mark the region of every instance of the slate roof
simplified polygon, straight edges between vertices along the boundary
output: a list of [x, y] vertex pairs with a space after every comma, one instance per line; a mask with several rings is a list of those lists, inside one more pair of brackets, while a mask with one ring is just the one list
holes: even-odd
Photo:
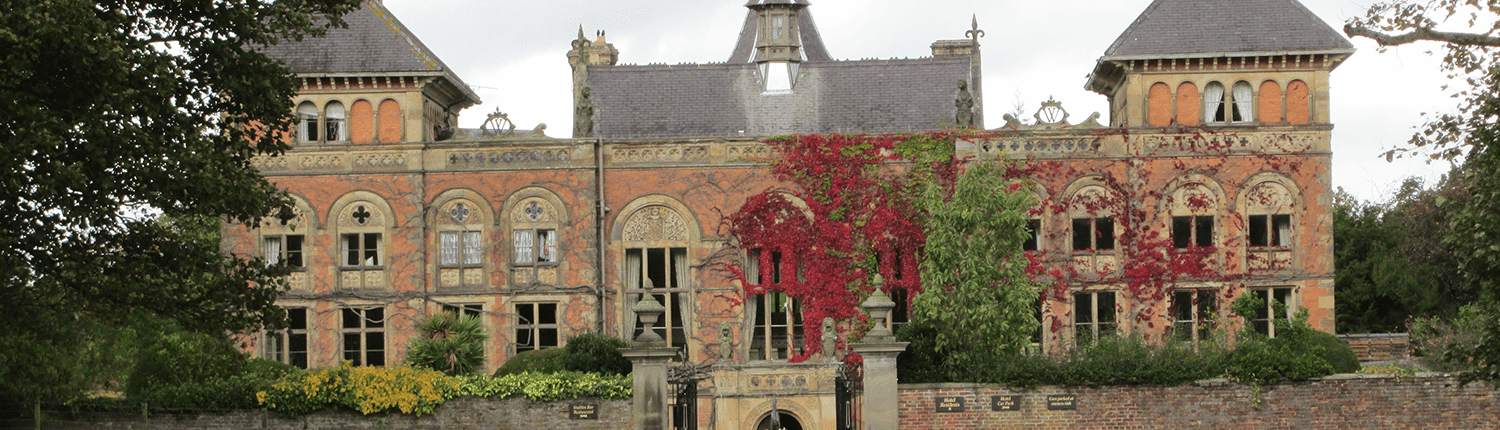
[[447, 66], [386, 8], [378, 0], [367, 0], [361, 8], [345, 15], [343, 19], [348, 27], [329, 29], [323, 37], [307, 37], [300, 41], [290, 40], [275, 45], [258, 48], [266, 55], [283, 63], [295, 74], [419, 76], [438, 76], [446, 79], [475, 104], [481, 103], [479, 97]]
[[940, 120], [953, 118], [958, 79], [969, 80], [972, 68], [969, 56], [936, 58], [819, 62], [803, 62], [792, 94], [764, 95], [757, 66], [751, 63], [626, 66], [589, 66], [589, 84], [595, 111], [595, 130], [598, 137], [617, 139], [690, 137], [755, 136], [794, 134], [863, 132], [868, 133], [940, 130]]
[[1296, 0], [1155, 0], [1108, 49], [1101, 60], [1214, 56], [1225, 53], [1317, 53], [1352, 52], [1354, 47], [1348, 40]]

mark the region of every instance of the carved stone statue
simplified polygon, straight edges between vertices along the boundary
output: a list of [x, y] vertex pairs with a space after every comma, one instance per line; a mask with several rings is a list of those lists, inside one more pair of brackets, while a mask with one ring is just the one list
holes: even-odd
[[727, 322], [721, 322], [719, 329], [719, 353], [721, 362], [730, 362], [732, 359], [732, 334], [731, 325]]
[[822, 322], [822, 353], [823, 357], [832, 360], [837, 360], [836, 347], [836, 338], [837, 334], [834, 321], [832, 317], [825, 317]]
[[973, 110], [974, 102], [972, 95], [967, 89], [967, 83], [963, 80], [958, 80], [959, 93], [955, 103], [957, 110], [954, 118], [959, 129], [968, 129], [974, 127], [974, 114]]
[[590, 87], [583, 87], [580, 92], [580, 97], [575, 108], [574, 129], [574, 138], [591, 137], [593, 132], [593, 119], [594, 109], [590, 97]]

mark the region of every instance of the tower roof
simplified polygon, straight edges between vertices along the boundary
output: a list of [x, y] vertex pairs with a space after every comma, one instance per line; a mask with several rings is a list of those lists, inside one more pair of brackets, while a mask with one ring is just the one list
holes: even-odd
[[[802, 49], [806, 61], [832, 61], [811, 14], [810, 10], [804, 9], [796, 15]], [[757, 12], [753, 9], [748, 12], [739, 38], [728, 62], [733, 63], [747, 63], [753, 61], [758, 28], [756, 20]], [[750, 0], [745, 7], [773, 4], [784, 4], [809, 5], [808, 0]]]
[[1108, 49], [1100, 60], [1122, 60], [1158, 58], [1211, 57], [1232, 54], [1236, 55], [1278, 53], [1350, 53], [1355, 49], [1350, 42], [1321, 19], [1296, 0], [1155, 0]]
[[307, 37], [300, 41], [288, 40], [278, 44], [259, 48], [266, 55], [281, 62], [294, 74], [405, 76], [435, 76], [446, 80], [472, 102], [478, 104], [481, 100], [463, 81], [386, 8], [379, 1], [367, 0], [361, 8], [343, 16], [347, 28], [331, 28], [321, 37]]

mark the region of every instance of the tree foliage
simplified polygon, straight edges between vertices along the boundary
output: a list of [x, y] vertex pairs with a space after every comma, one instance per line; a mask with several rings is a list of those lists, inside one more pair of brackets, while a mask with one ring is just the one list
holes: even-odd
[[[274, 296], [273, 269], [220, 255], [216, 232], [220, 218], [249, 223], [271, 213], [290, 214], [286, 199], [249, 164], [252, 157], [285, 151], [281, 138], [292, 121], [291, 100], [298, 87], [285, 69], [250, 47], [315, 33], [357, 5], [357, 0], [299, 0], [271, 2], [231, 0], [189, 2], [167, 1], [0, 0], [0, 137], [0, 263], [0, 343], [12, 348], [0, 353], [0, 396], [66, 397], [69, 390], [54, 382], [70, 373], [49, 357], [68, 354], [69, 345], [43, 346], [68, 336], [69, 321], [86, 318], [115, 323], [136, 314], [156, 314], [202, 332], [219, 332], [277, 321], [276, 312], [265, 312]], [[207, 229], [145, 220], [143, 215], [156, 211]]]
[[1039, 323], [1033, 315], [1032, 306], [1037, 303], [1040, 287], [1026, 272], [1031, 263], [1022, 249], [1027, 237], [1028, 211], [1035, 202], [1029, 187], [1006, 173], [1009, 166], [1002, 163], [974, 164], [961, 175], [950, 193], [940, 183], [931, 183], [923, 195], [922, 205], [926, 211], [925, 233], [928, 239], [922, 264], [924, 293], [916, 296], [912, 306], [913, 321], [928, 327], [942, 327], [935, 332], [934, 347], [952, 363], [980, 363], [984, 357], [1017, 354], [1028, 344]]
[[489, 338], [480, 319], [473, 315], [460, 315], [450, 312], [441, 312], [420, 321], [417, 325], [419, 336], [411, 341], [406, 360], [408, 364], [440, 371], [449, 376], [469, 375], [478, 372], [484, 365], [484, 344]]
[[1385, 202], [1363, 202], [1346, 193], [1337, 193], [1334, 206], [1334, 232], [1338, 331], [1346, 333], [1383, 333], [1404, 332], [1410, 317], [1449, 317], [1455, 315], [1462, 304], [1477, 301], [1478, 293], [1473, 284], [1457, 267], [1461, 258], [1456, 249], [1442, 240], [1451, 229], [1450, 214], [1444, 209], [1464, 203], [1466, 193], [1459, 182], [1450, 176], [1431, 187], [1425, 187], [1420, 179], [1408, 178], [1395, 195]]
[[[1496, 12], [1500, 10], [1500, 0], [1438, 0], [1426, 2], [1412, 2], [1403, 0], [1374, 5], [1365, 18], [1351, 20], [1344, 29], [1348, 35], [1367, 37], [1386, 47], [1422, 41], [1442, 42], [1446, 51], [1442, 68], [1449, 78], [1463, 79], [1454, 96], [1459, 101], [1455, 112], [1435, 115], [1410, 141], [1415, 151], [1428, 151], [1433, 158], [1462, 159], [1462, 181], [1468, 192], [1466, 200], [1451, 207], [1451, 229], [1443, 239], [1461, 255], [1459, 266], [1467, 279], [1479, 286], [1483, 300], [1494, 302], [1500, 294], [1500, 55], [1496, 55], [1500, 40], [1494, 34], [1500, 27]], [[1467, 380], [1500, 381], [1500, 325], [1490, 323], [1484, 340], [1466, 352], [1477, 369], [1464, 375]], [[1468, 31], [1438, 30], [1443, 25], [1468, 26]]]

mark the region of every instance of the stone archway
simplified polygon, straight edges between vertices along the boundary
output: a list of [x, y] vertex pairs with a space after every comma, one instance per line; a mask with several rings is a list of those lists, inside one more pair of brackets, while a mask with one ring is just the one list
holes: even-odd
[[777, 410], [775, 418], [779, 419], [779, 426], [773, 425], [773, 415], [769, 412], [759, 421], [754, 430], [803, 430], [802, 426], [795, 416], [785, 410]]

